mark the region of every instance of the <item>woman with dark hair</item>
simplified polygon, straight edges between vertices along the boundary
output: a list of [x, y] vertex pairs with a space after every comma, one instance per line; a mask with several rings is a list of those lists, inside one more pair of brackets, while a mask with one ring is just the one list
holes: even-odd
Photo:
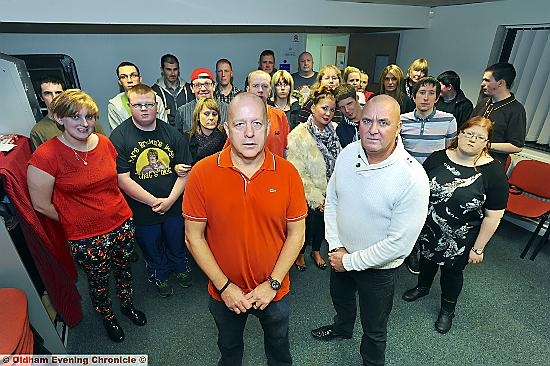
[[333, 90], [326, 86], [322, 86], [313, 91], [312, 98], [311, 114], [306, 122], [298, 125], [288, 136], [287, 159], [297, 168], [302, 180], [308, 205], [308, 214], [306, 221], [305, 243], [295, 263], [298, 270], [302, 271], [306, 269], [305, 258], [305, 246], [309, 243], [312, 247], [311, 257], [319, 269], [326, 270], [326, 263], [320, 253], [320, 247], [325, 238], [324, 233], [324, 208], [325, 198], [328, 181], [333, 171], [336, 158], [341, 150], [341, 146], [332, 121], [336, 107], [336, 102]]
[[189, 149], [193, 160], [193, 164], [206, 157], [222, 150], [227, 138], [220, 121], [220, 109], [216, 100], [211, 98], [198, 99], [193, 115], [193, 126], [187, 133], [189, 140]]
[[118, 187], [116, 164], [116, 150], [108, 138], [93, 132], [98, 116], [98, 105], [89, 95], [76, 89], [65, 91], [54, 99], [50, 107], [55, 121], [65, 128], [60, 136], [51, 139], [38, 147], [29, 161], [27, 178], [30, 196], [33, 206], [37, 211], [54, 220], [59, 221], [67, 239], [73, 257], [81, 266], [88, 278], [89, 292], [95, 310], [102, 316], [104, 326], [110, 339], [116, 342], [123, 342], [124, 332], [113, 313], [109, 291], [109, 279], [111, 268], [115, 278], [121, 313], [139, 326], [146, 325], [146, 316], [134, 308], [132, 300], [132, 273], [128, 260], [134, 250], [135, 231], [131, 211]]
[[387, 66], [382, 70], [379, 81], [380, 85], [380, 94], [386, 94], [394, 98], [400, 104], [400, 114], [413, 111], [415, 107], [413, 102], [403, 91], [401, 85], [404, 81], [404, 76], [403, 72], [399, 66], [393, 64]]
[[289, 125], [291, 131], [299, 122], [297, 120], [298, 114], [301, 108], [298, 101], [292, 95], [294, 88], [294, 81], [290, 73], [284, 70], [279, 70], [271, 77], [271, 86], [273, 93], [273, 97], [268, 102], [268, 104], [285, 112]]
[[[306, 122], [311, 114], [311, 110], [313, 103], [312, 97], [315, 91], [323, 86], [327, 87], [333, 91], [342, 83], [342, 78], [340, 70], [335, 65], [324, 65], [319, 72], [316, 81], [311, 87], [311, 91], [298, 116], [298, 122], [302, 123]], [[332, 121], [338, 124], [342, 120], [342, 116], [341, 112], [337, 110], [334, 115]]]
[[412, 302], [428, 294], [437, 271], [441, 268], [441, 309], [434, 328], [442, 334], [450, 330], [455, 312], [455, 307], [463, 286], [463, 270], [468, 263], [477, 264], [483, 261], [485, 248], [497, 228], [506, 208], [508, 193], [507, 179], [501, 164], [489, 155], [493, 126], [491, 121], [483, 117], [473, 117], [464, 123], [459, 133], [447, 149], [435, 152], [426, 159], [423, 165], [430, 180], [430, 199], [428, 215], [423, 229], [418, 239], [421, 248], [420, 269], [417, 286], [405, 292], [402, 297], [405, 301]]

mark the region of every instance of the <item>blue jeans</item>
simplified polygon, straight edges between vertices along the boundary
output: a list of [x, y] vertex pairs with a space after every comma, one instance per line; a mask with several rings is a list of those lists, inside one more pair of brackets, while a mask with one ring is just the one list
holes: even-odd
[[183, 240], [183, 218], [181, 216], [167, 217], [163, 223], [154, 225], [136, 225], [136, 240], [142, 250], [150, 282], [156, 283], [166, 280], [172, 271], [176, 273], [184, 273], [190, 271], [188, 263], [188, 252]]
[[290, 350], [288, 333], [289, 325], [289, 306], [287, 296], [278, 301], [272, 302], [263, 310], [250, 309], [245, 313], [237, 314], [228, 309], [224, 303], [210, 298], [209, 305], [209, 309], [216, 323], [218, 331], [218, 345], [221, 355], [218, 366], [235, 366], [242, 365], [242, 361], [244, 349], [243, 334], [248, 315], [251, 314], [258, 317], [264, 333], [264, 346], [268, 365], [275, 366], [292, 365], [292, 361]]
[[336, 272], [331, 269], [330, 286], [330, 293], [336, 313], [334, 320], [334, 328], [337, 333], [352, 336], [357, 312], [356, 307], [356, 292], [359, 297], [360, 318], [363, 330], [363, 335], [360, 347], [360, 351], [364, 365], [385, 365], [385, 352], [387, 336], [387, 326], [389, 317], [393, 304], [396, 269], [368, 269], [362, 271]]

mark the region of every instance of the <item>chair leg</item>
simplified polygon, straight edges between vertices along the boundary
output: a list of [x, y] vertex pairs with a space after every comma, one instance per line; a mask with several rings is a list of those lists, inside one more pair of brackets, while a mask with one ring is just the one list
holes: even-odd
[[534, 241], [538, 236], [538, 234], [542, 228], [548, 217], [548, 214], [544, 214], [541, 218], [535, 230], [531, 236], [527, 244], [524, 249], [520, 255], [520, 258], [524, 259]]
[[546, 230], [545, 234], [543, 236], [540, 240], [538, 246], [536, 246], [530, 258], [530, 260], [534, 260], [542, 248], [548, 240], [550, 233], [550, 224], [549, 226]]

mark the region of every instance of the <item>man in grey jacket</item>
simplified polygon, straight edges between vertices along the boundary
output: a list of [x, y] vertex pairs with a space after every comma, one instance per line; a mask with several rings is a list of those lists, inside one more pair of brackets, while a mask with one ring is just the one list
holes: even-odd
[[359, 297], [359, 307], [363, 334], [360, 350], [364, 365], [384, 365], [387, 334], [387, 324], [393, 303], [396, 270], [411, 251], [423, 226], [428, 211], [429, 187], [428, 178], [421, 165], [405, 151], [399, 136], [401, 126], [398, 102], [386, 95], [380, 95], [369, 100], [363, 110], [359, 124], [360, 141], [353, 142], [343, 149], [336, 162], [335, 169], [328, 183], [325, 210], [326, 237], [329, 247], [329, 256], [331, 268], [330, 291], [336, 313], [333, 324], [323, 326], [312, 331], [312, 336], [321, 340], [331, 340], [337, 338], [351, 339], [356, 316], [356, 292]]
[[180, 72], [179, 61], [177, 57], [171, 54], [166, 54], [161, 57], [161, 75], [162, 75], [152, 87], [155, 92], [163, 101], [166, 111], [169, 124], [173, 126], [175, 125], [175, 116], [177, 108], [195, 99], [195, 96], [191, 88], [191, 85], [180, 77]]

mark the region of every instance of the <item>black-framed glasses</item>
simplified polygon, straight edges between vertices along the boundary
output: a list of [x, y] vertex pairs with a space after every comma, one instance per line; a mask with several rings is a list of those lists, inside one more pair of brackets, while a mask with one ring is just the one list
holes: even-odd
[[152, 103], [130, 103], [130, 106], [136, 109], [144, 109], [142, 108], [150, 109], [154, 108], [157, 104], [156, 102]]
[[209, 80], [202, 82], [193, 82], [192, 84], [193, 88], [197, 89], [201, 89], [202, 87], [209, 88], [213, 86], [213, 82]]
[[469, 139], [470, 139], [474, 138], [476, 142], [483, 142], [488, 140], [488, 138], [484, 136], [479, 135], [475, 135], [473, 132], [469, 131], [460, 131]]

